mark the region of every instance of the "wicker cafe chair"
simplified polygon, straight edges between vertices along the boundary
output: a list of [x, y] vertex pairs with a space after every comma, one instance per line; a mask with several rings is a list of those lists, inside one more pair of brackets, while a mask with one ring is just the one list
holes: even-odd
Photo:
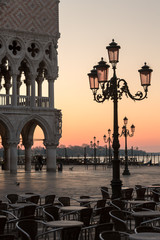
[[78, 220], [82, 222], [83, 222], [83, 226], [86, 227], [90, 226], [92, 216], [93, 212], [93, 209], [91, 208], [87, 208], [80, 210]]
[[5, 196], [8, 201], [10, 204], [14, 204], [17, 203], [18, 199], [18, 194], [8, 194]]
[[100, 232], [99, 239], [102, 240], [119, 240], [123, 239], [124, 240], [128, 240], [129, 238], [129, 234], [123, 232], [113, 231], [105, 231], [101, 233]]
[[[87, 202], [80, 202], [80, 206], [91, 207], [90, 202], [86, 201]], [[90, 196], [86, 195], [88, 196], [81, 195], [83, 196], [80, 196], [80, 199], [90, 199]]]
[[111, 201], [110, 204], [112, 206], [116, 209], [121, 210], [125, 210], [126, 206], [126, 202], [122, 200], [118, 199], [115, 199]]
[[70, 206], [70, 198], [68, 197], [60, 197], [59, 196], [58, 201], [62, 206]]
[[19, 232], [21, 239], [22, 240], [35, 240], [37, 235], [40, 234], [42, 234], [45, 230], [45, 228], [46, 224], [42, 221], [35, 220], [31, 219], [23, 219], [25, 220], [21, 220], [16, 223], [16, 226]]
[[129, 218], [127, 217], [131, 215], [131, 213], [127, 211], [117, 210], [113, 210], [108, 214], [110, 214], [112, 221], [114, 224], [115, 231], [127, 232], [128, 233], [132, 232], [131, 229], [131, 225], [129, 221], [127, 219]]
[[68, 228], [63, 228], [61, 232], [61, 240], [78, 240], [80, 235], [81, 229], [81, 227], [72, 227]]
[[106, 206], [108, 207], [101, 208], [99, 219], [97, 223], [100, 224], [105, 223], [109, 223], [111, 218], [110, 214], [108, 213], [113, 210], [115, 209], [111, 206]]
[[146, 189], [147, 188], [143, 187], [136, 188], [138, 187], [135, 188], [136, 192], [136, 196], [135, 200], [145, 200], [145, 197]]
[[27, 202], [36, 204], [37, 206], [40, 199], [40, 196], [38, 195], [34, 195], [26, 199]]
[[5, 225], [6, 227], [7, 217], [6, 216], [0, 215], [0, 234], [3, 234], [4, 233]]
[[22, 219], [29, 218], [27, 219], [31, 218], [35, 218], [36, 205], [32, 205], [30, 204], [27, 206], [25, 206], [18, 209], [18, 213], [19, 219]]
[[103, 186], [99, 189], [101, 189], [102, 197], [104, 199], [110, 199], [109, 190], [108, 192], [108, 187]]
[[[103, 224], [99, 224], [93, 225], [87, 227], [83, 227], [82, 229], [82, 233], [83, 239], [87, 240], [90, 239], [99, 240], [99, 236], [101, 232], [102, 233], [104, 231], [109, 231], [113, 230], [113, 223], [107, 223]], [[86, 232], [83, 231], [85, 230]], [[94, 235], [94, 239], [93, 237]]]
[[128, 189], [122, 189], [121, 192], [122, 196], [121, 199], [124, 200], [131, 200], [133, 197], [133, 190], [135, 189], [131, 188], [126, 188]]
[[44, 208], [43, 207], [43, 211], [45, 216], [45, 220], [48, 222], [49, 221], [60, 220], [59, 212], [59, 208], [55, 206], [49, 206]]

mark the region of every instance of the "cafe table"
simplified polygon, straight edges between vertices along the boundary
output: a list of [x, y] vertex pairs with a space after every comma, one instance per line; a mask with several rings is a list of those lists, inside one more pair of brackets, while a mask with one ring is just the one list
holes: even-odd
[[147, 200], [128, 200], [127, 203], [128, 204], [128, 208], [132, 208], [132, 206], [138, 205], [136, 206], [141, 205], [146, 203], [155, 202], [151, 200], [149, 200], [151, 201]]
[[134, 217], [138, 217], [143, 218], [141, 217], [145, 218], [149, 218], [147, 217], [151, 218], [158, 217], [160, 216], [160, 211], [154, 211], [150, 210], [152, 211], [143, 211], [133, 212], [132, 215]]
[[65, 218], [70, 219], [70, 215], [71, 215], [75, 216], [77, 212], [81, 211], [82, 209], [86, 209], [86, 207], [82, 206], [76, 206], [70, 205], [72, 206], [66, 206], [60, 207], [60, 210], [63, 214], [63, 220]]
[[160, 211], [154, 211], [150, 210], [152, 211], [143, 211], [133, 212], [132, 215], [134, 217], [135, 221], [135, 226], [136, 228], [139, 224], [140, 226], [140, 223], [147, 220], [148, 219], [159, 217], [160, 217]]
[[142, 232], [144, 233], [131, 234], [129, 235], [129, 239], [132, 240], [160, 240], [160, 233], [150, 232]]
[[49, 227], [55, 228], [60, 227], [64, 228], [68, 227], [72, 227], [83, 226], [83, 222], [79, 221], [71, 220], [59, 220], [55, 221], [52, 221], [46, 222], [46, 226]]

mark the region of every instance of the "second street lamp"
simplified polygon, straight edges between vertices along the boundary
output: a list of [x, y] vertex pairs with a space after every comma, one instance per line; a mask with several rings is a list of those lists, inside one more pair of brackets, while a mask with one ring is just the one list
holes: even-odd
[[[94, 67], [92, 71], [87, 75], [89, 76], [90, 88], [93, 92], [94, 100], [99, 103], [103, 102], [110, 99], [113, 100], [114, 117], [113, 118], [113, 143], [112, 145], [114, 153], [114, 158], [112, 162], [113, 168], [113, 178], [111, 182], [112, 190], [112, 199], [121, 197], [121, 190], [122, 182], [120, 179], [120, 169], [119, 150], [120, 146], [118, 136], [119, 138], [118, 127], [118, 100], [122, 99], [122, 95], [124, 94], [134, 100], [140, 101], [147, 97], [148, 90], [148, 86], [150, 85], [152, 69], [149, 68], [146, 64], [139, 70], [141, 83], [144, 89], [144, 93], [138, 91], [134, 96], [130, 93], [127, 82], [123, 79], [117, 78], [116, 73], [116, 66], [119, 61], [119, 52], [120, 46], [113, 40], [107, 47], [109, 57], [109, 61], [112, 65], [113, 73], [113, 77], [108, 81], [108, 74], [109, 66], [102, 58], [98, 65]], [[102, 90], [99, 92], [99, 88]]]
[[96, 154], [96, 149], [99, 145], [99, 143], [98, 139], [96, 143], [96, 138], [95, 135], [93, 139], [94, 139], [93, 143], [91, 140], [90, 143], [91, 148], [93, 148], [94, 152], [94, 162], [96, 165], [97, 161]]
[[127, 142], [127, 138], [128, 136], [131, 137], [134, 135], [135, 130], [135, 126], [133, 124], [131, 127], [131, 135], [128, 129], [127, 128], [128, 120], [126, 116], [123, 120], [124, 120], [124, 126], [122, 128], [122, 132], [120, 136], [120, 137], [123, 136], [125, 137], [125, 168], [123, 172], [123, 175], [130, 175], [130, 173], [128, 167], [128, 157]]
[[103, 136], [104, 142], [107, 143], [108, 143], [109, 147], [109, 165], [110, 165], [112, 160], [111, 151], [111, 145], [112, 141], [110, 135], [111, 135], [111, 131], [112, 130], [108, 129], [108, 134], [109, 136], [106, 140], [106, 135]]

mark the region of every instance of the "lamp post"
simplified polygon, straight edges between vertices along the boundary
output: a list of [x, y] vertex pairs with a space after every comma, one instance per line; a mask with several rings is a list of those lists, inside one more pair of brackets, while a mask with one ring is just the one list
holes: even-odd
[[120, 137], [123, 136], [125, 137], [125, 168], [123, 172], [123, 175], [130, 175], [130, 173], [128, 167], [128, 158], [127, 143], [127, 138], [128, 136], [131, 137], [134, 135], [135, 129], [135, 127], [132, 123], [131, 128], [131, 135], [128, 129], [127, 128], [128, 120], [126, 116], [123, 120], [124, 120], [124, 126], [122, 128], [122, 132], [120, 136]]
[[111, 145], [112, 141], [110, 135], [111, 135], [111, 131], [112, 130], [108, 129], [108, 134], [109, 136], [106, 140], [106, 135], [103, 136], [104, 142], [107, 143], [108, 143], [109, 147], [109, 164], [110, 164], [112, 159], [111, 154]]
[[93, 139], [93, 143], [91, 140], [90, 143], [91, 148], [95, 149], [94, 150], [94, 163], [96, 164], [97, 163], [96, 154], [96, 149], [99, 145], [99, 143], [98, 139], [96, 143], [96, 138], [94, 135]]
[[[108, 81], [108, 71], [110, 66], [105, 62], [102, 58], [98, 65], [94, 67], [88, 75], [89, 76], [90, 88], [93, 92], [94, 100], [99, 103], [103, 102], [110, 99], [113, 100], [114, 117], [113, 118], [113, 142], [112, 146], [114, 151], [114, 158], [112, 162], [113, 166], [113, 178], [111, 182], [112, 190], [112, 199], [121, 197], [121, 190], [122, 182], [120, 179], [120, 171], [119, 148], [120, 146], [118, 136], [119, 138], [118, 127], [118, 100], [121, 99], [123, 94], [124, 94], [134, 100], [142, 100], [147, 97], [148, 87], [150, 85], [151, 77], [151, 73], [153, 70], [149, 68], [146, 64], [139, 70], [141, 83], [144, 89], [144, 93], [138, 91], [134, 96], [130, 93], [127, 82], [123, 79], [117, 78], [116, 73], [116, 66], [119, 61], [119, 51], [120, 47], [114, 40], [106, 47], [108, 51], [109, 58], [109, 62], [111, 63], [113, 71], [113, 77]], [[101, 92], [98, 91], [100, 86]]]

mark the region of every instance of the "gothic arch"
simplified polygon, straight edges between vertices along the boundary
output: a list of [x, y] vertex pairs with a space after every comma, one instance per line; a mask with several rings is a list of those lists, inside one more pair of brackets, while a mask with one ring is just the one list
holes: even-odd
[[13, 136], [14, 131], [14, 127], [13, 126], [7, 118], [7, 117], [2, 114], [0, 114], [0, 135], [1, 135], [3, 139], [4, 136], [7, 140], [11, 140]]
[[19, 137], [21, 133], [23, 138], [24, 134], [24, 131], [27, 138], [31, 140], [31, 136], [33, 136], [33, 133], [36, 126], [39, 125], [43, 131], [44, 135], [46, 140], [48, 140], [50, 139], [50, 135], [52, 132], [52, 130], [49, 125], [45, 119], [37, 115], [33, 115], [33, 116], [26, 118], [23, 120], [18, 128], [18, 130], [16, 136]]

